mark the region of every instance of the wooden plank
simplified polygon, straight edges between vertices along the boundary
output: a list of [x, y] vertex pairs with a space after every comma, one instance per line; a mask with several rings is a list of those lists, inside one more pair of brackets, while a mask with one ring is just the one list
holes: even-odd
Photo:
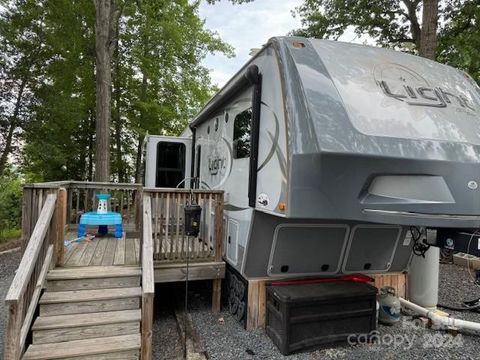
[[22, 249], [25, 249], [28, 243], [33, 229], [32, 222], [32, 210], [33, 202], [32, 204], [33, 189], [23, 188], [22, 207]]
[[165, 240], [169, 243], [169, 247], [166, 251], [165, 257], [169, 259], [171, 259], [172, 253], [171, 255], [172, 248], [172, 244], [170, 240], [170, 231], [169, 233], [170, 221], [170, 195], [171, 194], [167, 193], [165, 203], [166, 203], [165, 216]]
[[136, 265], [137, 263], [135, 249], [135, 239], [131, 238], [124, 240], [126, 241], [125, 250], [125, 265]]
[[75, 327], [71, 327], [60, 329], [41, 330], [33, 332], [33, 344], [45, 344], [50, 343], [52, 347], [57, 345], [52, 343], [56, 343], [77, 340], [108, 337], [115, 336], [135, 334], [139, 334], [140, 330], [140, 321], [135, 322], [128, 322], [108, 324]]
[[40, 304], [50, 304], [76, 302], [86, 302], [96, 300], [110, 300], [123, 299], [133, 297], [139, 297], [142, 293], [141, 288], [137, 287], [131, 288], [103, 289], [58, 292], [46, 292], [40, 300]]
[[262, 280], [248, 280], [248, 293], [247, 314], [246, 329], [250, 331], [256, 329], [265, 327], [266, 319], [266, 281]]
[[71, 243], [70, 245], [66, 246], [66, 249], [64, 253], [64, 261], [62, 265], [62, 266], [66, 266], [66, 264], [75, 251], [78, 245], [78, 243]]
[[77, 357], [70, 357], [62, 358], [62, 360], [119, 360], [117, 359], [126, 360], [136, 360], [140, 359], [140, 350], [130, 350], [128, 351], [122, 351], [111, 353], [105, 354], [93, 355]]
[[65, 188], [59, 188], [58, 192], [55, 213], [55, 223], [56, 227], [55, 234], [55, 264], [58, 265], [63, 264], [64, 251], [65, 228], [67, 221], [67, 192]]
[[214, 279], [212, 285], [212, 312], [217, 313], [219, 313], [221, 309], [221, 286], [222, 282], [221, 279]]
[[141, 320], [141, 312], [140, 308], [135, 310], [130, 310], [94, 313], [85, 314], [61, 315], [42, 317], [37, 318], [32, 328], [34, 331], [38, 330], [59, 329], [73, 327], [90, 326], [95, 325], [114, 324], [126, 322], [139, 321]]
[[47, 276], [47, 280], [64, 280], [81, 279], [104, 278], [124, 277], [133, 276], [141, 276], [141, 269], [138, 267], [128, 267], [106, 266], [85, 266], [87, 267], [65, 268], [58, 268], [50, 271]]
[[152, 360], [152, 347], [153, 325], [153, 310], [154, 304], [153, 300], [154, 296], [153, 293], [144, 293], [142, 299], [142, 314], [141, 337], [141, 343], [142, 341], [141, 350], [141, 360]]
[[174, 203], [176, 207], [176, 211], [175, 226], [176, 227], [175, 232], [175, 246], [174, 244], [175, 257], [181, 257], [179, 253], [180, 245], [180, 216], [180, 198], [181, 197], [177, 196], [182, 194], [176, 194], [174, 198]]
[[155, 210], [152, 209], [152, 215], [154, 218], [154, 230], [153, 228], [154, 237], [153, 242], [154, 240], [154, 258], [157, 258], [160, 251], [159, 227], [159, 195], [157, 192], [155, 195], [154, 208]]
[[88, 246], [88, 242], [84, 241], [80, 241], [82, 242], [77, 243], [77, 245], [75, 248], [73, 253], [69, 258], [65, 264], [67, 266], [80, 266], [80, 261], [82, 257], [84, 252]]
[[97, 241], [93, 241], [89, 243], [87, 241], [86, 244], [86, 248], [81, 257], [77, 265], [80, 266], [85, 266], [89, 265], [94, 255], [99, 242]]
[[20, 333], [20, 348], [23, 349], [27, 338], [38, 303], [41, 293], [45, 283], [45, 279], [51, 263], [53, 258], [54, 248], [52, 244], [48, 248], [39, 277], [28, 308], [23, 323]]
[[23, 351], [20, 347], [20, 337], [18, 336], [21, 330], [22, 323], [23, 317], [23, 300], [18, 302], [14, 302], [7, 304], [8, 310], [7, 321], [7, 325], [4, 340], [4, 354], [5, 360], [19, 360]]
[[[225, 262], [215, 262], [213, 263], [195, 263], [189, 264], [189, 280], [206, 280], [221, 279], [225, 277]], [[160, 265], [156, 264], [154, 272], [155, 282], [158, 283], [184, 281], [186, 280], [186, 264], [176, 264]]]
[[221, 261], [223, 254], [223, 250], [224, 228], [223, 223], [224, 209], [223, 194], [219, 194], [216, 196], [215, 219], [215, 245], [214, 250], [215, 248], [215, 261]]
[[90, 265], [94, 266], [101, 265], [103, 260], [104, 255], [106, 251], [106, 249], [108, 242], [108, 238], [98, 238], [100, 239], [95, 239], [92, 241], [97, 242], [97, 245], [94, 253], [90, 262]]
[[140, 335], [122, 335], [124, 336], [106, 337], [84, 340], [78, 340], [58, 343], [53, 346], [49, 344], [32, 345], [25, 354], [23, 358], [25, 360], [46, 360], [54, 358], [78, 357], [83, 356], [103, 354], [116, 353], [123, 351], [140, 349]]
[[116, 240], [117, 241], [114, 259], [113, 265], [124, 265], [125, 263], [125, 245], [126, 247], [125, 241], [125, 237], [123, 237]]
[[153, 323], [154, 276], [153, 259], [152, 219], [151, 210], [151, 199], [149, 195], [145, 195], [143, 202], [143, 217], [142, 252], [142, 326], [141, 337], [142, 341], [141, 352], [141, 360], [152, 360], [152, 345]]
[[395, 289], [396, 295], [405, 298], [408, 296], [407, 289], [407, 275], [403, 273], [388, 273], [384, 274], [374, 274], [370, 276], [374, 279], [374, 286], [379, 289], [384, 286], [391, 286]]
[[144, 216], [143, 217], [143, 227], [142, 250], [142, 279], [143, 293], [154, 293], [154, 279], [153, 252], [151, 212], [151, 201], [150, 196], [146, 195], [144, 198], [143, 207]]
[[126, 287], [136, 287], [140, 286], [140, 276], [131, 276], [127, 277], [113, 277], [89, 278], [70, 280], [62, 280], [48, 281], [47, 286], [47, 291], [67, 291], [78, 290], [101, 289], [106, 289]]
[[113, 265], [114, 261], [116, 248], [117, 244], [117, 240], [112, 238], [108, 238], [107, 240], [107, 244], [104, 255], [102, 261], [101, 265]]
[[139, 264], [140, 262], [140, 239], [136, 238], [134, 239], [135, 247], [135, 252], [136, 264]]
[[8, 303], [18, 301], [25, 290], [32, 274], [45, 238], [55, 207], [56, 194], [49, 194], [36, 225], [21, 261], [16, 274], [13, 280], [5, 300]]
[[130, 297], [132, 298], [107, 300], [96, 300], [73, 303], [66, 303], [44, 304], [40, 305], [40, 316], [49, 316], [67, 314], [74, 314], [91, 313], [115, 311], [139, 309], [140, 305], [140, 297]]

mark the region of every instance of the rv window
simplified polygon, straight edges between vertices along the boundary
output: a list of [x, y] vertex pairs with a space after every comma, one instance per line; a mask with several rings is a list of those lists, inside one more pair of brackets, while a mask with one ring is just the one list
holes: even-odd
[[252, 109], [250, 108], [236, 115], [234, 122], [233, 147], [233, 156], [235, 159], [246, 158], [250, 156], [250, 143], [251, 131]]
[[[175, 188], [185, 178], [185, 155], [186, 149], [185, 144], [172, 142], [159, 142], [157, 146], [157, 155], [156, 178], [156, 187], [166, 187]], [[182, 183], [179, 187], [183, 188], [185, 183]]]

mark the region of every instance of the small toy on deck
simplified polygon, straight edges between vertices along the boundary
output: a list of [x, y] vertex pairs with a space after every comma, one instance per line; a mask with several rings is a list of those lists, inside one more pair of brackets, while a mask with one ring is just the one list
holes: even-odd
[[73, 243], [79, 243], [83, 241], [88, 242], [86, 243], [91, 243], [92, 241], [95, 237], [95, 235], [91, 234], [86, 234], [85, 236], [74, 238], [76, 239], [69, 240], [65, 240], [64, 242], [64, 246], [68, 247], [69, 246]]
[[87, 226], [98, 226], [98, 232], [100, 236], [106, 235], [108, 232], [108, 226], [112, 224], [115, 228], [114, 236], [117, 238], [121, 238], [123, 235], [123, 227], [121, 214], [114, 212], [108, 212], [108, 200], [111, 196], [108, 194], [97, 194], [96, 196], [99, 201], [97, 211], [95, 212], [89, 212], [82, 214], [80, 218], [80, 222], [78, 230], [78, 237], [84, 237], [85, 235]]

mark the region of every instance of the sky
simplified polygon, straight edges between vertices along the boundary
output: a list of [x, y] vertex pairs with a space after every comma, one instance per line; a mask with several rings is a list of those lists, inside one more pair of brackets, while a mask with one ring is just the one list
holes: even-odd
[[301, 27], [300, 19], [292, 17], [292, 11], [304, 1], [302, 0], [256, 0], [250, 3], [239, 5], [233, 5], [229, 0], [223, 0], [213, 5], [209, 5], [205, 2], [200, 3], [199, 16], [206, 21], [206, 28], [218, 33], [221, 39], [234, 47], [236, 57], [228, 58], [222, 55], [208, 55], [202, 63], [210, 70], [210, 75], [214, 84], [222, 86], [250, 59], [249, 53], [252, 48], [259, 48], [272, 37], [286, 35], [289, 31]]

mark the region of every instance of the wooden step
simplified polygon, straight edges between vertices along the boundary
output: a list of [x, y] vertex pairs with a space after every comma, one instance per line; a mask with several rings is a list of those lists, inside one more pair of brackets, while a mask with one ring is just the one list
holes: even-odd
[[140, 342], [140, 334], [135, 335], [127, 335], [89, 339], [85, 340], [77, 340], [57, 343], [33, 345], [29, 346], [23, 357], [23, 360], [38, 360], [69, 359], [74, 358], [75, 360], [106, 359], [118, 359], [127, 360], [139, 358]]
[[132, 310], [140, 308], [140, 299], [142, 291], [140, 287], [135, 287], [131, 288], [100, 289], [92, 290], [65, 291], [53, 292], [45, 292], [39, 301], [40, 307], [40, 316], [48, 316], [70, 314], [93, 313], [107, 311]]
[[102, 278], [87, 278], [83, 279], [61, 280], [51, 280], [47, 282], [47, 291], [51, 291], [55, 292], [62, 291], [88, 290], [101, 289], [108, 289], [130, 287], [136, 287], [140, 286], [140, 276], [134, 276], [132, 277], [124, 277]]
[[117, 311], [83, 314], [63, 315], [40, 317], [36, 320], [32, 328], [33, 332], [33, 344], [38, 344], [60, 342], [93, 338], [133, 334], [140, 333], [141, 309], [133, 310]]
[[139, 267], [129, 266], [89, 266], [87, 267], [59, 268], [49, 271], [47, 276], [47, 280], [66, 280], [107, 278], [141, 276], [141, 270]]
[[117, 266], [93, 266], [91, 267], [84, 267], [68, 268], [51, 270], [47, 276], [47, 291], [68, 291], [81, 290], [104, 289], [127, 287], [136, 287], [140, 286], [141, 269], [137, 267]]

